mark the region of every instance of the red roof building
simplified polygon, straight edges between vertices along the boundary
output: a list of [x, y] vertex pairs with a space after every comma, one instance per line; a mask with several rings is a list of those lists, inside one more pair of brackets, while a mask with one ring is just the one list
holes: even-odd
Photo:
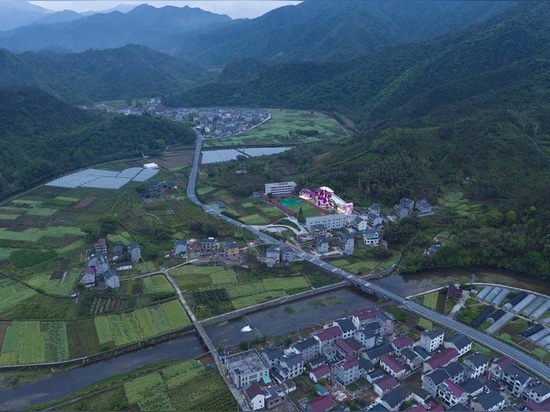
[[454, 348], [446, 348], [440, 352], [424, 362], [424, 366], [423, 371], [426, 372], [433, 370], [439, 367], [444, 367], [455, 361], [459, 358], [459, 352]]
[[329, 396], [325, 395], [326, 396], [321, 396], [316, 398], [309, 401], [308, 406], [308, 410], [312, 411], [313, 412], [325, 412], [329, 410], [333, 407], [333, 404], [331, 399]]

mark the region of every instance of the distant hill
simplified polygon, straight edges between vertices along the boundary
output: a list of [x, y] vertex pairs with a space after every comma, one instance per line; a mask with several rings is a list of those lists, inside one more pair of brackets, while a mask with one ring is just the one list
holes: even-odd
[[48, 10], [25, 1], [21, 0], [4, 0], [0, 2], [0, 31], [11, 30], [19, 26], [31, 24], [47, 14]]
[[233, 20], [228, 17], [189, 7], [178, 8], [169, 6], [160, 8], [142, 5], [125, 14], [118, 12], [94, 15], [69, 22], [22, 27], [0, 34], [0, 47], [17, 52], [26, 51], [53, 50], [71, 52], [120, 47], [130, 43], [143, 45], [206, 66], [223, 66], [236, 59], [255, 58], [279, 61], [340, 61], [358, 57], [387, 46], [414, 42], [462, 28], [491, 16], [509, 7], [513, 2], [497, 1], [371, 1], [307, 0], [298, 5], [278, 8], [256, 19]]
[[203, 65], [225, 65], [234, 59], [253, 58], [281, 61], [341, 61], [358, 57], [387, 46], [408, 43], [431, 38], [444, 33], [462, 28], [485, 19], [509, 7], [513, 2], [429, 1], [346, 1], [331, 0], [327, 1], [309, 0], [294, 6], [286, 6], [271, 11], [256, 19], [237, 21], [231, 24], [181, 39], [174, 54]]
[[359, 202], [374, 198], [390, 203], [401, 196], [426, 196], [433, 199], [444, 184], [462, 184], [471, 197], [482, 199], [525, 199], [540, 191], [550, 177], [550, 123], [546, 114], [550, 108], [550, 93], [547, 87], [550, 75], [550, 2], [532, 2], [520, 4], [487, 21], [424, 43], [381, 50], [366, 58], [340, 63], [264, 63], [236, 62], [225, 69], [216, 81], [165, 99], [169, 105], [246, 105], [268, 106], [270, 102], [280, 107], [328, 110], [346, 114], [358, 123], [361, 132], [349, 145], [331, 148], [323, 157], [323, 167], [309, 164], [311, 156], [293, 161], [304, 165], [310, 179], [341, 187], [346, 196]]
[[99, 162], [147, 153], [170, 144], [191, 144], [196, 137], [191, 129], [183, 124], [155, 118], [151, 116], [133, 116], [115, 115], [77, 109], [73, 106], [60, 101], [38, 89], [27, 87], [0, 88], [0, 145], [0, 199], [58, 175]]
[[174, 46], [170, 41], [170, 37], [176, 34], [189, 33], [202, 30], [233, 21], [230, 17], [207, 12], [197, 8], [168, 6], [159, 8], [143, 4], [126, 13], [115, 11], [108, 13], [99, 13], [68, 22], [49, 24], [39, 24], [17, 28], [8, 32], [0, 33], [0, 46], [9, 50], [18, 52], [27, 51], [38, 51], [46, 49], [64, 50], [68, 52], [76, 52], [94, 49], [118, 48], [128, 44], [141, 44], [166, 52], [171, 52]]
[[98, 51], [89, 51], [72, 54], [59, 54], [50, 52], [14, 54], [0, 49], [0, 86], [27, 85], [34, 85], [62, 99], [75, 103], [87, 103], [102, 100], [119, 99], [161, 95], [187, 89], [192, 86], [206, 81], [209, 77], [204, 70], [162, 53], [147, 48], [143, 46], [130, 45], [121, 48]]

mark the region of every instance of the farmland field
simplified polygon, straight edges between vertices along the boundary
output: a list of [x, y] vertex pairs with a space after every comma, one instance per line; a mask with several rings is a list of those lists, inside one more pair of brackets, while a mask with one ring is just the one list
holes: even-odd
[[29, 321], [25, 322], [14, 322], [6, 329], [0, 353], [0, 365], [37, 363], [45, 362], [45, 338], [40, 326], [40, 322], [36, 321]]
[[154, 294], [158, 293], [163, 294], [175, 294], [174, 288], [172, 286], [168, 281], [163, 275], [156, 275], [149, 277], [143, 278], [144, 285], [145, 289], [145, 293]]
[[[307, 143], [330, 140], [332, 141], [336, 138], [345, 136], [345, 133], [340, 126], [337, 121], [321, 113], [308, 111], [292, 110], [269, 109], [272, 118], [264, 124], [245, 134], [229, 138], [219, 139], [206, 139], [203, 146], [208, 147], [237, 146], [246, 145], [281, 145]], [[301, 131], [317, 131], [310, 135], [298, 133]]]
[[33, 297], [38, 293], [36, 291], [8, 278], [0, 277], [0, 289], [2, 292], [0, 296], [0, 313], [2, 313], [9, 309], [13, 308], [23, 302], [27, 299]]
[[152, 337], [160, 334], [181, 328], [191, 323], [185, 311], [177, 299], [166, 303], [155, 306], [138, 309], [133, 312], [103, 316], [99, 316], [94, 319], [100, 345], [107, 345], [113, 347], [121, 346], [127, 344]]

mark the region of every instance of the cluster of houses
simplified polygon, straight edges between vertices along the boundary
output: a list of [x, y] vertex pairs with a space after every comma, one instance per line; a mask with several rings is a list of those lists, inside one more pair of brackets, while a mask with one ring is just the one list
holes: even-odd
[[[473, 342], [464, 334], [454, 334], [446, 339], [443, 329], [435, 329], [423, 332], [417, 342], [394, 333], [394, 317], [378, 307], [356, 311], [351, 316], [334, 321], [308, 338], [292, 343], [288, 348], [282, 345], [266, 347], [260, 352], [254, 349], [222, 358], [236, 387], [242, 389], [245, 397], [253, 410], [272, 409], [286, 401], [288, 394], [296, 388], [294, 378], [307, 372], [317, 396], [299, 402], [302, 409], [312, 411], [342, 410], [345, 406], [342, 402], [354, 396], [345, 387], [362, 378], [371, 386], [376, 398], [362, 410], [399, 410], [407, 402], [411, 403], [410, 411], [442, 410], [479, 411], [499, 411], [510, 405], [510, 399], [521, 398], [526, 410], [550, 410], [550, 388], [535, 379], [516, 365], [512, 359], [503, 357], [492, 360], [482, 353], [471, 353]], [[404, 379], [416, 372], [421, 374], [421, 387], [405, 383]]]
[[97, 287], [101, 289], [112, 288], [118, 288], [120, 285], [120, 280], [116, 270], [112, 266], [119, 265], [124, 261], [129, 260], [134, 263], [141, 259], [141, 250], [138, 244], [134, 242], [130, 243], [125, 249], [122, 245], [116, 245], [109, 252], [106, 239], [101, 238], [94, 244], [93, 253], [87, 255], [87, 266], [82, 270], [81, 274], [80, 283], [87, 287]]
[[236, 242], [232, 241], [221, 243], [214, 237], [207, 237], [209, 238], [197, 239], [183, 239], [177, 240], [174, 244], [174, 248], [173, 252], [175, 256], [185, 256], [187, 260], [199, 259], [202, 256], [211, 256], [222, 254], [225, 261], [241, 261], [241, 250]]
[[430, 215], [434, 213], [430, 204], [426, 199], [423, 199], [415, 201], [409, 198], [403, 197], [398, 204], [394, 205], [394, 211], [397, 218], [399, 220], [403, 219], [410, 216], [415, 210], [419, 216], [425, 216]]

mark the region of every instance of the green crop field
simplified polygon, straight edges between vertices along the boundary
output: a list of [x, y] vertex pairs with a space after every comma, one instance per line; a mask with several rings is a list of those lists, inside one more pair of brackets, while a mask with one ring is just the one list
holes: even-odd
[[175, 300], [160, 305], [138, 309], [133, 312], [103, 316], [98, 316], [94, 320], [100, 345], [112, 344], [114, 346], [119, 346], [145, 339], [173, 330], [183, 327], [191, 323], [189, 318], [179, 301]]
[[302, 277], [295, 277], [291, 278], [270, 278], [262, 280], [265, 291], [278, 290], [285, 290], [285, 291], [298, 289], [302, 289], [307, 290], [310, 288], [308, 283], [306, 279]]
[[45, 362], [52, 362], [61, 361], [69, 359], [69, 350], [67, 334], [67, 326], [65, 322], [43, 322], [41, 326], [44, 333], [44, 344]]
[[41, 363], [45, 361], [45, 338], [40, 326], [40, 321], [28, 321], [24, 322], [13, 322], [6, 330], [2, 344], [0, 355], [0, 365], [18, 364]]
[[432, 292], [434, 293], [430, 293], [423, 296], [423, 305], [435, 311], [437, 306], [438, 292]]
[[268, 220], [261, 216], [257, 214], [254, 214], [245, 216], [239, 218], [239, 220], [246, 224], [253, 225], [264, 225], [269, 223], [269, 220]]
[[175, 294], [175, 290], [172, 286], [164, 276], [165, 275], [156, 275], [149, 277], [143, 278], [144, 288], [145, 286], [145, 292], [151, 294], [161, 293], [162, 294], [167, 293], [171, 293]]
[[12, 214], [0, 213], [0, 220], [15, 220], [21, 215], [17, 214]]
[[47, 208], [36, 208], [36, 207], [28, 210], [27, 214], [29, 215], [38, 216], [51, 216], [57, 212], [57, 209]]
[[31, 286], [52, 295], [59, 296], [70, 296], [74, 291], [76, 285], [80, 278], [80, 270], [69, 270], [64, 279], [50, 279], [51, 271], [41, 273], [37, 273], [24, 280]]
[[26, 300], [36, 295], [37, 293], [36, 291], [20, 283], [7, 278], [0, 277], [0, 289], [2, 292], [0, 295], [0, 313], [4, 312], [15, 307]]

